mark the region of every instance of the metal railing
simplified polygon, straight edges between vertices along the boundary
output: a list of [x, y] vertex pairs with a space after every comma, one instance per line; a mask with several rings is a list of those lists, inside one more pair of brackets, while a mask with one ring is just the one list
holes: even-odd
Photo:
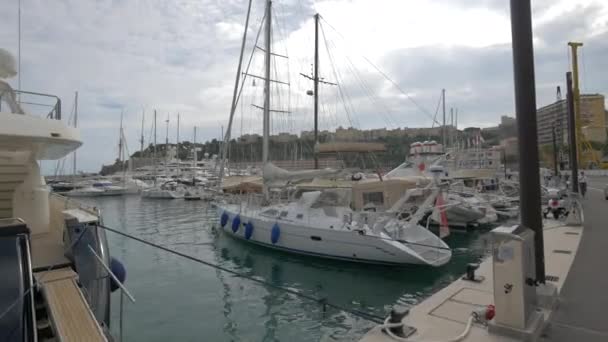
[[[40, 112], [40, 109], [44, 111], [41, 113], [49, 119], [61, 120], [61, 99], [55, 95], [19, 90], [13, 90], [14, 94], [17, 99], [17, 104], [21, 107], [25, 105], [28, 109], [32, 109], [27, 111], [27, 114], [31, 114], [35, 115]], [[2, 97], [0, 97], [0, 111], [2, 108]], [[44, 102], [43, 98], [50, 99], [50, 100]], [[17, 114], [26, 114], [24, 113], [14, 113]], [[9, 101], [6, 98], [5, 101]], [[33, 109], [38, 107], [39, 109]]]

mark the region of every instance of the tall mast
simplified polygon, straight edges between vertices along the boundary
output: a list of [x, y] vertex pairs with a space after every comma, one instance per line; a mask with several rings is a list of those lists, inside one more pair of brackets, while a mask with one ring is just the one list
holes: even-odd
[[142, 107], [142, 122], [141, 127], [140, 146], [140, 158], [143, 157], [144, 145], [144, 125], [145, 115], [145, 111]]
[[196, 137], [196, 126], [194, 127], [193, 144], [193, 167], [192, 171], [193, 177], [193, 185], [195, 185], [196, 168], [197, 164], [197, 156]]
[[153, 169], [154, 185], [156, 185], [157, 167], [157, 117], [157, 113], [155, 109], [154, 111], [154, 136], [153, 157]]
[[[78, 118], [78, 91], [76, 91], [75, 94], [74, 114], [74, 126], [76, 129], [78, 122], [77, 123]], [[77, 157], [76, 150], [74, 150], [73, 155], [73, 174], [74, 178], [76, 177], [77, 169]]]
[[[224, 164], [227, 157], [227, 152], [228, 142], [230, 138], [233, 120], [237, 105], [237, 98], [243, 58], [246, 40], [251, 9], [252, 4], [252, 0], [249, 0], [248, 8], [247, 13], [243, 35], [240, 54], [239, 61], [237, 69], [232, 102], [229, 120], [227, 130], [225, 136], [222, 137], [224, 142], [222, 146], [220, 162], [219, 180], [218, 184], [221, 186], [222, 181], [224, 174]], [[241, 115], [241, 136], [242, 134], [242, 117]]]
[[124, 158], [123, 153], [123, 118], [124, 110], [121, 110], [120, 124], [119, 135], [119, 143], [118, 147], [119, 147], [118, 159], [122, 162]]
[[[20, 92], [22, 90], [21, 85], [21, 0], [19, 0], [18, 3], [18, 86]], [[18, 96], [20, 100], [20, 93], [18, 93]]]
[[318, 85], [319, 81], [318, 74], [319, 63], [318, 42], [319, 16], [318, 13], [314, 15], [315, 23], [315, 40], [314, 63], [314, 91], [314, 137], [314, 168], [317, 169], [319, 168], [318, 157], [318, 146], [319, 142], [318, 137]]
[[165, 166], [165, 172], [167, 171], [168, 157], [169, 141], [168, 137], [169, 131], [169, 126], [170, 120], [169, 113], [167, 113], [166, 128], [166, 133], [165, 152]]
[[459, 140], [458, 123], [458, 108], [456, 108], [455, 113], [455, 127], [456, 143], [459, 144]]
[[272, 0], [267, 0], [266, 11], [265, 43], [265, 65], [264, 100], [263, 123], [263, 166], [269, 161], [269, 142], [270, 120], [270, 79], [271, 57], [271, 24], [272, 20], [271, 13]]
[[445, 98], [445, 89], [442, 89], [442, 97], [443, 117], [443, 124], [441, 132], [442, 134], [442, 144], [445, 151], [446, 145], [446, 117]]
[[177, 168], [178, 175], [180, 172], [180, 166], [179, 164], [180, 160], [179, 155], [179, 137], [180, 119], [180, 115], [178, 111], [177, 119], [177, 123], [176, 150]]

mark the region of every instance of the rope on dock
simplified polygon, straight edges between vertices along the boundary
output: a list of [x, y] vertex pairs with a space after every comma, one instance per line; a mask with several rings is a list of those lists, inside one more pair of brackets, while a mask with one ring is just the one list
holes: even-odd
[[384, 317], [379, 316], [372, 313], [347, 308], [330, 302], [325, 298], [319, 298], [309, 295], [287, 288], [241, 273], [232, 270], [227, 268], [192, 256], [154, 243], [115, 229], [99, 224], [98, 227], [114, 233], [150, 246], [190, 260], [202, 264], [247, 280], [285, 292], [296, 296], [302, 298], [318, 303], [322, 306], [322, 311], [324, 315], [328, 307], [346, 312], [369, 321], [379, 324], [384, 324]]

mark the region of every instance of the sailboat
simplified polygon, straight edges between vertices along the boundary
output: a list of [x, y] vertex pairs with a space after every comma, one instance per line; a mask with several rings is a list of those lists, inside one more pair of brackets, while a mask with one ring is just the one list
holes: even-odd
[[[417, 223], [426, 214], [427, 208], [433, 204], [439, 190], [427, 189], [430, 194], [422, 192], [416, 193], [422, 189], [410, 189], [402, 201], [398, 201], [395, 208], [384, 213], [356, 212], [349, 208], [352, 196], [350, 189], [336, 189], [306, 192], [297, 200], [278, 204], [268, 204], [269, 187], [275, 184], [311, 178], [332, 173], [332, 170], [306, 170], [291, 172], [278, 168], [269, 162], [270, 98], [271, 35], [272, 1], [266, 1], [265, 29], [265, 58], [263, 136], [263, 173], [265, 200], [261, 205], [248, 201], [237, 203], [217, 203], [220, 228], [228, 235], [251, 243], [291, 253], [363, 263], [394, 265], [415, 264], [441, 267], [451, 259], [451, 250], [440, 238]], [[409, 199], [417, 196], [424, 196], [423, 205], [413, 211], [408, 220], [399, 219], [396, 214], [402, 211], [400, 207]], [[233, 98], [231, 117], [236, 106]], [[318, 14], [314, 18], [318, 29]], [[238, 87], [239, 69], [235, 87]], [[319, 79], [315, 72], [315, 83]]]
[[[141, 198], [158, 199], [178, 199], [184, 197], [184, 190], [181, 185], [174, 181], [169, 181], [159, 184], [158, 185], [157, 164], [157, 159], [156, 128], [156, 111], [154, 111], [154, 154], [153, 158], [154, 168], [154, 186], [150, 188], [146, 189], [141, 192]], [[167, 140], [166, 147], [168, 147], [168, 133], [167, 136]]]

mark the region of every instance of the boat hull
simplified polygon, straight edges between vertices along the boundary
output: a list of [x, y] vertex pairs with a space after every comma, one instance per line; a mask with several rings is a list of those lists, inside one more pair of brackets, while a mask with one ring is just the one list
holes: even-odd
[[[266, 219], [256, 215], [248, 215], [232, 208], [218, 206], [218, 212], [220, 216], [225, 212], [229, 217], [228, 222], [222, 227], [220, 221], [220, 228], [231, 237], [269, 248], [291, 253], [361, 263], [391, 265], [397, 266], [412, 264], [421, 265], [440, 266], [450, 261], [451, 253], [443, 249], [437, 249], [437, 253], [441, 253], [444, 257], [429, 261], [417, 256], [416, 252], [405, 244], [397, 242], [387, 237], [383, 238], [343, 229], [332, 229], [304, 226], [283, 220]], [[277, 242], [272, 243], [272, 231], [275, 224], [280, 228], [280, 235]], [[254, 226], [252, 235], [247, 239], [245, 235], [245, 223], [250, 223]], [[236, 232], [232, 229], [234, 218], [239, 213], [240, 223]]]

